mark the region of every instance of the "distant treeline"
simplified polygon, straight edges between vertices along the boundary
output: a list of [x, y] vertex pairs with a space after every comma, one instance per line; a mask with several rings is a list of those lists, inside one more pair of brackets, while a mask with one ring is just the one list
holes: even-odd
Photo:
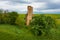
[[13, 11], [11, 12], [0, 10], [0, 24], [15, 24], [15, 22], [18, 16], [18, 13]]

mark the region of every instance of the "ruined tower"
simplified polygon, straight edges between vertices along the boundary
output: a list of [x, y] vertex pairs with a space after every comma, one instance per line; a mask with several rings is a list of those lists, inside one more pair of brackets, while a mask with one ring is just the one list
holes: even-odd
[[29, 6], [27, 8], [28, 11], [26, 15], [26, 25], [28, 26], [29, 25], [31, 20], [32, 20], [33, 11], [33, 7]]

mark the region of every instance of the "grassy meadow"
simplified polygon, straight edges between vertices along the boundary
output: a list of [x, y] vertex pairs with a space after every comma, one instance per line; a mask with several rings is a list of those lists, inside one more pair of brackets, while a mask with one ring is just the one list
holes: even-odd
[[[0, 40], [60, 40], [60, 14], [45, 14], [43, 15], [50, 16], [55, 19], [56, 19], [56, 22], [57, 28], [53, 29], [53, 28], [49, 31], [51, 31], [49, 35], [45, 36], [41, 35], [43, 36], [34, 36], [28, 28], [27, 30], [27, 26], [24, 26], [25, 22], [25, 16], [27, 15], [23, 14], [19, 14], [18, 18], [17, 19], [20, 25], [19, 26], [15, 25], [5, 24], [0, 24]], [[40, 14], [34, 14], [34, 16], [38, 16]], [[17, 21], [16, 20], [16, 22], [17, 22]]]

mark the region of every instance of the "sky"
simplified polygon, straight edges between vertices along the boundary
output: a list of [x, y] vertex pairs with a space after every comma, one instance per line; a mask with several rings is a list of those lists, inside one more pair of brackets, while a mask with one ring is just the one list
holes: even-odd
[[20, 13], [27, 13], [27, 6], [32, 6], [33, 8], [33, 12], [36, 13], [60, 13], [60, 0], [0, 0], [0, 9], [2, 9], [12, 11], [16, 11]]

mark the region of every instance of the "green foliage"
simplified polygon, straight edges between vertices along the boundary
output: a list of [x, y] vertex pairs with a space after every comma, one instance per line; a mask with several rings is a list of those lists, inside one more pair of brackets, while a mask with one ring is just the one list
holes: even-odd
[[10, 24], [15, 24], [15, 22], [18, 16], [17, 12], [10, 12], [9, 14], [10, 20]]
[[25, 18], [24, 20], [25, 15], [24, 14], [20, 14], [17, 18], [15, 23], [20, 26], [25, 26]]
[[[51, 14], [51, 17], [50, 16], [44, 16], [44, 15], [41, 15], [39, 16], [39, 14], [38, 15], [36, 14], [36, 15], [34, 15], [35, 17], [33, 17], [33, 20], [31, 21], [31, 27], [30, 28], [32, 27], [31, 31], [30, 31], [30, 29], [28, 29], [30, 27], [28, 26], [28, 28], [27, 27], [26, 28], [24, 24], [25, 23], [25, 19], [24, 18], [25, 17], [25, 14], [22, 15], [22, 14], [21, 14], [18, 16], [18, 14], [16, 12], [5, 12], [3, 13], [3, 10], [0, 11], [0, 40], [60, 40], [59, 36], [60, 37], [60, 23], [59, 23], [59, 26], [57, 26], [58, 27], [57, 29], [52, 29], [55, 28], [55, 20], [53, 19], [55, 16], [53, 17], [53, 15]], [[41, 35], [46, 33], [47, 35], [44, 36], [40, 36]], [[9, 24], [17, 24], [17, 25], [9, 25]], [[56, 17], [57, 21], [59, 22], [60, 20], [59, 20]], [[60, 15], [58, 14], [57, 17], [58, 17], [58, 15], [59, 15], [59, 18], [60, 18]], [[19, 27], [23, 27], [23, 28], [19, 28]], [[39, 36], [35, 36], [35, 35], [39, 35]], [[51, 33], [48, 35], [49, 32]], [[34, 33], [35, 35], [31, 34]], [[52, 16], [53, 18], [51, 18]], [[19, 25], [18, 27], [17, 25]], [[31, 33], [31, 31], [33, 32]], [[7, 24], [7, 25], [6, 24]], [[24, 27], [23, 26], [24, 26]]]
[[34, 36], [28, 29], [24, 28], [20, 29], [22, 28], [17, 28], [20, 26], [11, 25], [5, 24], [1, 24], [0, 27], [0, 40], [60, 40], [60, 25], [56, 27], [59, 27], [57, 29], [53, 29], [53, 28], [49, 31], [52, 33], [48, 35], [50, 36], [46, 35], [48, 36]]
[[10, 12], [4, 11], [4, 12], [3, 14], [2, 10], [0, 10], [0, 24], [15, 24], [15, 22], [18, 16], [18, 13], [16, 12]]
[[55, 27], [56, 26], [55, 21], [52, 17], [48, 16], [41, 15], [33, 17], [32, 21], [31, 22], [32, 30], [35, 35], [40, 35], [44, 33], [48, 34], [50, 31], [50, 29]]
[[2, 14], [0, 12], [0, 25], [2, 22]]
[[1, 8], [0, 13], [0, 25], [2, 22], [2, 18], [3, 10]]

